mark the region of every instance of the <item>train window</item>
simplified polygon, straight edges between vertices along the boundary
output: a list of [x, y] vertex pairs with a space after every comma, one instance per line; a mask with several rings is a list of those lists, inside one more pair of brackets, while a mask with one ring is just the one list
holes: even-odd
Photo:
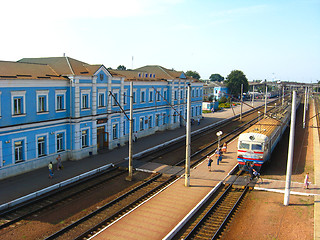
[[262, 145], [260, 144], [252, 144], [252, 150], [257, 150], [262, 151]]
[[249, 150], [249, 146], [250, 146], [248, 143], [240, 142], [239, 147], [239, 149], [245, 149]]

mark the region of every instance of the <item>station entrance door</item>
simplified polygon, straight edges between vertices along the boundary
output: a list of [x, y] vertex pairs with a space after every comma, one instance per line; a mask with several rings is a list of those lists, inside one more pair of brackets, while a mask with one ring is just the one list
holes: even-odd
[[100, 150], [104, 148], [108, 148], [108, 143], [109, 145], [108, 141], [109, 137], [108, 139], [108, 132], [105, 132], [105, 127], [103, 126], [97, 128], [97, 146], [98, 150]]

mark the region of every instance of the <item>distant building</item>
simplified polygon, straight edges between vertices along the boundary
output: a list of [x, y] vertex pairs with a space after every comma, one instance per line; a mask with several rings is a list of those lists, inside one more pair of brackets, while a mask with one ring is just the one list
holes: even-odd
[[130, 82], [133, 82], [134, 101], [133, 108], [134, 130], [139, 137], [149, 135], [159, 130], [173, 129], [185, 124], [184, 120], [186, 115], [186, 88], [189, 83], [192, 87], [192, 104], [191, 113], [193, 118], [201, 118], [203, 85], [200, 81], [188, 77], [182, 72], [167, 69], [160, 66], [147, 66], [131, 71], [109, 70], [103, 65], [92, 65], [67, 57], [54, 57], [52, 58], [25, 58], [15, 62], [0, 61], [0, 179], [11, 176], [45, 166], [60, 154], [63, 159], [77, 160], [92, 155], [97, 154], [99, 149], [111, 149], [128, 141], [129, 131], [129, 122], [121, 108], [129, 115]]
[[203, 86], [204, 96], [204, 101], [208, 101], [211, 97], [214, 100], [220, 100], [220, 98], [228, 93], [228, 89], [224, 86], [222, 82], [216, 82], [218, 81], [211, 82], [213, 81], [209, 81]]
[[224, 97], [228, 97], [228, 89], [227, 87], [223, 87], [219, 86], [220, 87], [215, 87], [214, 90], [214, 99], [218, 101], [222, 98], [220, 97], [226, 96]]

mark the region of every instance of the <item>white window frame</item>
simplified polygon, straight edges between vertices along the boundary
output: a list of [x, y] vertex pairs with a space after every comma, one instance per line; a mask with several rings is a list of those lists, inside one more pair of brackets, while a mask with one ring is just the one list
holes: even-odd
[[[90, 136], [89, 138], [90, 134], [90, 128], [81, 128], [81, 136], [80, 134], [81, 138], [81, 148], [86, 148], [90, 146]], [[86, 139], [87, 145], [83, 145], [83, 131], [86, 131]]]
[[136, 104], [137, 102], [137, 89], [133, 89], [133, 104]]
[[[37, 110], [37, 114], [39, 114], [48, 113], [49, 111], [49, 106], [48, 102], [49, 102], [48, 100], [49, 90], [40, 90], [38, 91], [37, 89], [36, 94], [37, 104], [36, 108]], [[43, 111], [39, 111], [40, 105], [40, 98], [41, 98], [44, 97], [45, 104], [44, 107]]]
[[152, 115], [149, 115], [148, 118], [148, 128], [151, 129], [153, 125], [152, 122]]
[[[66, 90], [56, 90], [55, 93], [55, 110], [58, 111], [66, 111]], [[61, 108], [62, 109], [58, 109], [58, 97], [62, 96], [60, 97], [62, 97], [62, 101], [63, 101]]]
[[[98, 89], [98, 108], [105, 108], [106, 106], [106, 89]], [[100, 102], [101, 98], [100, 100], [101, 97], [99, 96], [103, 95], [103, 105], [100, 105]]]
[[144, 124], [145, 118], [143, 117], [139, 117], [139, 131], [143, 131], [144, 129]]
[[[39, 134], [35, 135], [36, 150], [36, 154], [37, 158], [44, 157], [42, 156], [47, 156], [49, 153], [49, 140], [48, 133], [43, 133], [45, 134]], [[44, 150], [45, 154], [40, 156], [39, 157], [38, 150], [39, 152], [38, 144], [38, 140], [40, 137], [44, 137], [45, 139], [45, 148]]]
[[[12, 163], [15, 164], [26, 161], [27, 157], [27, 141], [26, 137], [24, 137], [20, 138], [12, 139]], [[23, 145], [22, 149], [23, 155], [23, 159], [20, 161], [16, 162], [15, 157], [15, 142], [17, 142], [18, 141], [23, 141]]]
[[[66, 130], [61, 130], [63, 131], [57, 131], [55, 134], [55, 148], [56, 152], [62, 152], [66, 150]], [[58, 138], [58, 134], [63, 134], [63, 149], [61, 150], [58, 149], [58, 145], [57, 142]]]
[[145, 103], [146, 101], [146, 89], [141, 89], [140, 92], [140, 101], [141, 103]]
[[149, 90], [149, 102], [153, 102], [153, 97], [154, 91], [153, 90]]
[[157, 94], [156, 99], [157, 102], [161, 101], [161, 95], [160, 97], [161, 92], [161, 88], [157, 88], [157, 92], [156, 96]]
[[114, 98], [114, 97], [116, 98], [117, 102], [120, 104], [119, 98], [120, 94], [120, 90], [118, 89], [115, 89], [113, 90], [112, 91], [113, 96], [114, 96], [113, 98], [112, 96], [110, 96], [112, 99], [112, 106], [118, 106]]
[[166, 90], [164, 90], [164, 99], [168, 100], [166, 99], [168, 99], [167, 93], [169, 92]]
[[[112, 138], [113, 140], [118, 139], [119, 139], [119, 124], [118, 122], [114, 122], [113, 124], [112, 122]], [[115, 129], [114, 127], [115, 125]]]
[[[81, 110], [86, 111], [86, 110], [90, 110], [91, 106], [90, 101], [91, 90], [81, 90]], [[85, 109], [84, 107], [84, 103], [83, 99], [84, 101], [83, 97], [86, 96], [87, 96], [87, 105]]]
[[[11, 100], [12, 104], [11, 106], [12, 116], [15, 117], [24, 116], [26, 113], [26, 99], [25, 94], [26, 96], [26, 91], [11, 91]], [[20, 114], [15, 114], [14, 109], [14, 99], [16, 98], [20, 98], [22, 99], [22, 103], [21, 104], [22, 110]]]
[[123, 104], [126, 105], [128, 101], [128, 100], [127, 97], [128, 99], [127, 90], [124, 90], [123, 95]]

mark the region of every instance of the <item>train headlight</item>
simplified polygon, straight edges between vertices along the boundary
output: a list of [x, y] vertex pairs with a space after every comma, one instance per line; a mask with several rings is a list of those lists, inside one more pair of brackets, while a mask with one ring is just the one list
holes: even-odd
[[263, 156], [260, 156], [259, 159], [263, 159]]

